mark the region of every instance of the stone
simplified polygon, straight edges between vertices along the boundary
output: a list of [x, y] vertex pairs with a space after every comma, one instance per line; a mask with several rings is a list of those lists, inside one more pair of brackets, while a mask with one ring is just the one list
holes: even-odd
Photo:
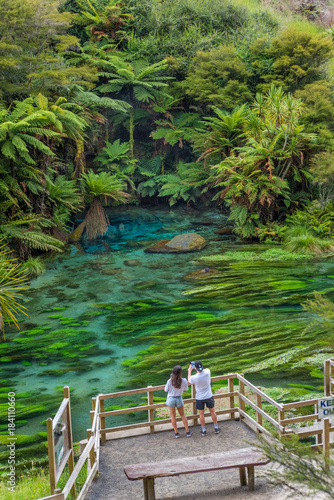
[[130, 260], [124, 260], [123, 263], [124, 265], [132, 267], [141, 265], [141, 261], [140, 261], [137, 259], [132, 259]]
[[234, 234], [233, 231], [234, 228], [232, 227], [228, 227], [220, 229], [219, 229], [214, 232], [215, 234], [224, 235], [230, 235]]
[[157, 243], [151, 247], [145, 249], [145, 252], [150, 253], [178, 253], [198, 251], [203, 249], [206, 245], [206, 241], [203, 237], [196, 233], [187, 233], [180, 235], [176, 236], [170, 240], [162, 240]]
[[105, 275], [109, 276], [117, 274], [117, 270], [115, 269], [104, 269], [102, 272], [103, 275]]

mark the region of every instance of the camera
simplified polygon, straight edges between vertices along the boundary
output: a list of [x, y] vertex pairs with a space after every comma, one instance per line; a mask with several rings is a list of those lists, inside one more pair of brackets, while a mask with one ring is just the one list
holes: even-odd
[[190, 362], [192, 368], [195, 368], [195, 362], [193, 361]]

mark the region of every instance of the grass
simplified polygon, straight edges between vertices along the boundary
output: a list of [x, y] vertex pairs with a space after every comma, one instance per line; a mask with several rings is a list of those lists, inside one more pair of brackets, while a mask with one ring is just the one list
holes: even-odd
[[[37, 474], [34, 468], [31, 471], [30, 475], [20, 475], [16, 480], [15, 492], [9, 491], [5, 482], [0, 483], [0, 496], [1, 500], [21, 500], [34, 500], [50, 495], [50, 484], [48, 471], [43, 469]], [[85, 464], [84, 466], [79, 474], [76, 484], [76, 491], [79, 492], [85, 482], [87, 475], [87, 467]], [[69, 477], [68, 467], [66, 466], [64, 471], [56, 487], [63, 489]], [[73, 499], [71, 493], [68, 498]]]

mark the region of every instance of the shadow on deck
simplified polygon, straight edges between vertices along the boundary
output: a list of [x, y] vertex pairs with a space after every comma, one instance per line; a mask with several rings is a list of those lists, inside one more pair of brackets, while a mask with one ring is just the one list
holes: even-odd
[[[109, 440], [101, 447], [99, 476], [92, 484], [85, 500], [143, 500], [144, 496], [142, 481], [130, 481], [126, 478], [123, 469], [126, 465], [144, 462], [160, 461], [188, 456], [210, 454], [245, 447], [249, 447], [251, 442], [256, 442], [256, 434], [240, 421], [223, 420], [219, 424], [222, 432], [215, 436], [212, 423], [207, 425], [208, 436], [204, 437], [200, 435], [200, 426], [191, 427], [192, 437], [186, 438], [185, 430], [180, 428], [180, 439], [175, 439], [172, 430]], [[247, 487], [240, 486], [238, 469], [231, 469], [206, 473], [189, 474], [180, 476], [160, 478], [156, 478], [156, 500], [197, 500], [201, 498], [208, 500], [216, 500], [221, 499], [228, 500], [243, 499], [264, 500], [285, 498], [278, 489], [273, 489], [268, 486], [268, 480], [262, 476], [264, 470], [270, 466], [264, 466], [255, 471], [255, 492], [250, 492]]]

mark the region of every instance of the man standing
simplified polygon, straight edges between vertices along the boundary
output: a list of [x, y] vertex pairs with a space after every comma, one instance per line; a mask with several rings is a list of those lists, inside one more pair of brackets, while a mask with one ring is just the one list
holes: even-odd
[[[214, 424], [214, 431], [217, 435], [221, 430], [218, 426], [217, 417], [214, 407], [215, 404], [211, 388], [211, 374], [209, 368], [203, 369], [203, 364], [199, 361], [194, 362], [194, 366], [191, 362], [188, 369], [188, 383], [195, 385], [196, 393], [196, 407], [199, 412], [200, 423], [201, 425], [201, 430], [200, 434], [203, 436], [207, 435], [205, 424], [205, 418], [204, 414], [206, 405], [210, 412], [212, 420]], [[197, 372], [197, 374], [192, 376], [191, 373], [194, 368]]]

